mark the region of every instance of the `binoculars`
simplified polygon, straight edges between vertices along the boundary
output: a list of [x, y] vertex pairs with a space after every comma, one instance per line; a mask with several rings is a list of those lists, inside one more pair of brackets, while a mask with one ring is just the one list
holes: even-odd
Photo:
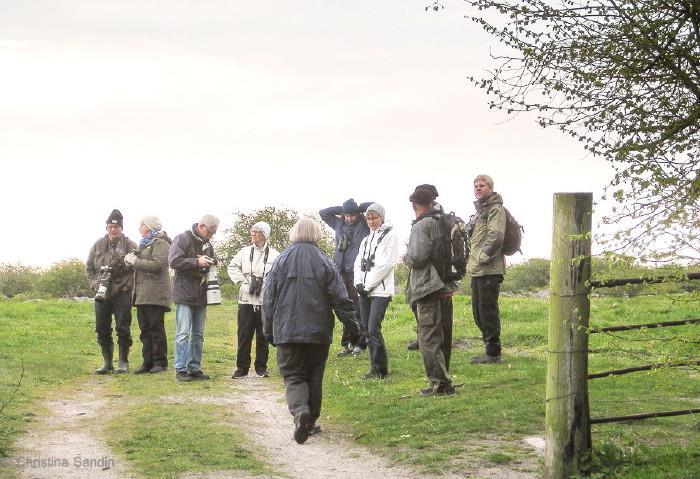
[[263, 283], [263, 278], [258, 276], [257, 276], [251, 274], [250, 278], [249, 289], [249, 293], [256, 296], [259, 296], [261, 292]]

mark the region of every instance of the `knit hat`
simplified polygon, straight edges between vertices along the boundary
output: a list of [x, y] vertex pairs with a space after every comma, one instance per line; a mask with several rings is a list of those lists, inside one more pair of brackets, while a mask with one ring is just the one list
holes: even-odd
[[367, 208], [366, 213], [369, 213], [370, 211], [375, 213], [382, 218], [382, 221], [386, 220], [385, 219], [385, 211], [384, 207], [377, 203], [373, 203]]
[[110, 225], [117, 225], [121, 227], [123, 227], [123, 216], [119, 210], [114, 208], [106, 220], [106, 224]]
[[416, 187], [415, 190], [422, 189], [426, 189], [430, 191], [433, 195], [433, 200], [435, 200], [439, 195], [437, 190], [435, 186], [431, 184], [421, 184]]
[[417, 188], [409, 198], [409, 201], [416, 204], [424, 206], [428, 206], [432, 204], [434, 197], [433, 193], [430, 189], [426, 188]]
[[206, 214], [200, 219], [199, 224], [200, 224], [204, 225], [207, 229], [212, 230], [217, 230], [220, 222], [218, 218], [212, 215]]
[[268, 239], [271, 231], [271, 226], [267, 223], [263, 221], [262, 221], [255, 223], [251, 228], [252, 231], [259, 231], [263, 234], [266, 239]]
[[359, 212], [359, 207], [355, 200], [351, 198], [344, 202], [342, 206], [342, 214], [346, 215], [358, 214]]
[[162, 228], [162, 224], [158, 217], [154, 216], [146, 216], [142, 218], [141, 222], [144, 226], [150, 230], [160, 231]]

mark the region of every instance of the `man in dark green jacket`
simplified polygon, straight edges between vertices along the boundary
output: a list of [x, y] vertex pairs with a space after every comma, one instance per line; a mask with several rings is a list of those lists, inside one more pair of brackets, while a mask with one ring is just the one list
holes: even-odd
[[497, 363], [501, 361], [500, 326], [498, 299], [505, 269], [505, 259], [502, 249], [506, 225], [506, 216], [501, 196], [493, 190], [493, 179], [487, 175], [477, 175], [474, 180], [475, 207], [476, 211], [474, 227], [469, 241], [470, 251], [467, 267], [467, 274], [471, 276], [472, 309], [475, 322], [482, 334], [486, 354], [471, 358], [471, 363], [476, 364]]

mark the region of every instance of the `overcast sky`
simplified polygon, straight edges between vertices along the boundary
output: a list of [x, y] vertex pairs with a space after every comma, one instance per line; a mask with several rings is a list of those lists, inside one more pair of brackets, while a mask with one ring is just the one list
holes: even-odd
[[114, 207], [125, 213], [125, 234], [138, 241], [138, 219], [147, 214], [159, 215], [171, 237], [185, 230], [205, 212], [220, 216], [224, 227], [231, 224], [234, 210], [250, 211], [270, 205], [310, 212], [348, 200], [381, 202], [403, 239], [407, 238], [413, 216], [408, 197], [418, 183], [434, 183], [440, 192], [439, 202], [466, 218], [473, 210], [472, 178], [480, 172], [492, 175], [508, 209], [525, 225], [524, 257], [549, 257], [553, 192], [592, 191], [598, 198], [612, 173], [604, 162], [587, 156], [578, 143], [555, 130], [541, 130], [530, 115], [509, 119], [503, 113], [488, 110], [486, 95], [465, 79], [488, 69], [491, 40], [463, 17], [466, 11], [462, 1], [445, 1], [446, 10], [425, 13], [426, 0], [358, 1], [142, 1], [55, 0], [23, 2], [0, 0], [0, 157], [4, 179], [0, 194], [0, 261], [44, 266], [73, 256], [84, 260], [93, 242], [104, 233], [105, 220]]

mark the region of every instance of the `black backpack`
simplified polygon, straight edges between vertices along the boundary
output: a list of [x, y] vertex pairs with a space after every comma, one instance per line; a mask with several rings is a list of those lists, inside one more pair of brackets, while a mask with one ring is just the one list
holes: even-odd
[[461, 279], [465, 276], [468, 257], [467, 244], [467, 227], [464, 221], [453, 212], [438, 214], [434, 216], [438, 221], [440, 232], [440, 239], [437, 244], [432, 256], [431, 261], [436, 268], [441, 279], [445, 282], [457, 281]]
[[525, 230], [504, 206], [504, 210], [506, 214], [506, 226], [502, 249], [502, 253], [507, 256], [510, 256], [518, 252], [522, 253], [521, 249], [522, 237]]

